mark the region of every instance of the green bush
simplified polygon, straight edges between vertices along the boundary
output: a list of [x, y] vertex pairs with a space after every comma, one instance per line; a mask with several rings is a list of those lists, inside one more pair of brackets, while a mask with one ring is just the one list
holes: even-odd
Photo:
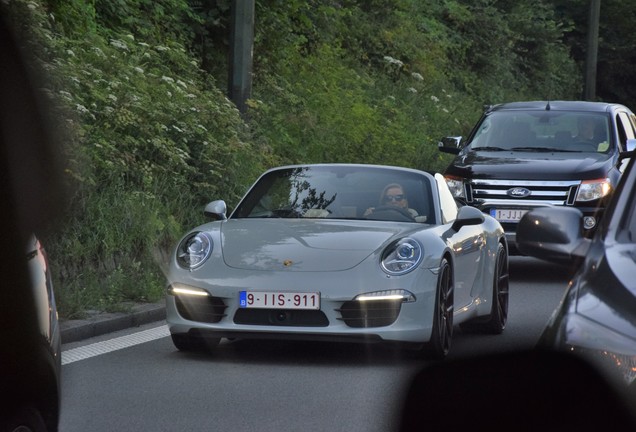
[[242, 115], [226, 97], [229, 0], [206, 2], [179, 0], [9, 0], [4, 8], [23, 35], [22, 41], [48, 74], [46, 90], [57, 108], [55, 112], [66, 138], [65, 154], [69, 201], [62, 226], [44, 237], [55, 273], [55, 286], [62, 317], [80, 317], [87, 308], [113, 310], [130, 301], [156, 301], [163, 295], [165, 262], [173, 245], [186, 230], [201, 222], [204, 204], [223, 197], [231, 208], [263, 169], [283, 163], [349, 162], [397, 165], [441, 171], [449, 160], [435, 146], [440, 136], [468, 133], [484, 103], [527, 98], [576, 98], [581, 79], [561, 40], [564, 28], [547, 1], [534, 2], [532, 8], [514, 1], [414, 0], [256, 0], [253, 97], [248, 101], [248, 111]]

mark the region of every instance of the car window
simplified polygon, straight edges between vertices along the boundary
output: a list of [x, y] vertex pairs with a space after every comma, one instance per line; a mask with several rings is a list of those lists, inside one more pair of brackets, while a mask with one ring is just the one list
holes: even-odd
[[[628, 243], [636, 244], [636, 198], [633, 193], [628, 193], [622, 192], [622, 196], [628, 197], [625, 201], [625, 209], [622, 214], [618, 223], [616, 239], [621, 243]], [[635, 163], [629, 163], [624, 173], [626, 182], [623, 185], [624, 191], [629, 191], [630, 181], [634, 176]]]
[[633, 125], [631, 120], [628, 114], [624, 112], [619, 112], [617, 116], [617, 129], [620, 141], [620, 144], [623, 149], [626, 148], [626, 143], [627, 139], [632, 139], [636, 138]]
[[611, 145], [611, 136], [608, 118], [605, 114], [577, 112], [547, 111], [511, 111], [509, 112], [493, 112], [486, 117], [477, 129], [470, 143], [472, 149], [535, 151], [595, 152], [607, 152]]
[[630, 209], [628, 213], [628, 222], [625, 228], [626, 241], [629, 243], [636, 243], [636, 216], [635, 201], [632, 197], [630, 205]]

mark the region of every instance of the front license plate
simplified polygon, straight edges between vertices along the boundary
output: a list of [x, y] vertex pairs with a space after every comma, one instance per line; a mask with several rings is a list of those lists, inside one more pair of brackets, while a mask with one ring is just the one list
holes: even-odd
[[490, 209], [490, 215], [496, 219], [501, 222], [518, 222], [522, 217], [529, 210], [523, 209]]
[[243, 308], [292, 309], [307, 309], [316, 310], [320, 309], [320, 293], [282, 292], [264, 292], [242, 291], [239, 293], [240, 301], [239, 307]]

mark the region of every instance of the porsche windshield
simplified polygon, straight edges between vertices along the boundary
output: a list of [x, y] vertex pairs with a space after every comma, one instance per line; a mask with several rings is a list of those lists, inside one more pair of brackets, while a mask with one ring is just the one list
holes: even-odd
[[421, 216], [425, 214], [428, 224], [433, 222], [432, 208], [431, 179], [423, 175], [390, 168], [338, 166], [325, 167], [319, 166], [289, 168], [272, 171], [262, 176], [243, 199], [231, 217], [237, 218], [289, 217], [357, 219], [372, 219], [369, 215], [369, 209], [376, 209], [398, 203], [420, 217], [418, 221], [425, 221]]

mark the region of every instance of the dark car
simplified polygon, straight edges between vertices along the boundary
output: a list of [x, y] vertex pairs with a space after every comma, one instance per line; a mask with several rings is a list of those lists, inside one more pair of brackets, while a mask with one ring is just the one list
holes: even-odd
[[57, 157], [59, 150], [47, 124], [43, 101], [37, 94], [38, 87], [33, 80], [33, 72], [0, 13], [0, 206], [0, 224], [2, 228], [0, 254], [0, 296], [0, 393], [2, 400], [0, 407], [0, 431], [57, 431], [60, 412], [60, 337], [55, 300], [51, 283], [49, 265], [41, 243], [32, 233], [42, 233], [59, 215], [64, 195]]
[[61, 360], [61, 339], [54, 293], [51, 281], [51, 273], [46, 253], [41, 243], [35, 236], [31, 236], [26, 245], [26, 267], [17, 271], [26, 270], [27, 280], [10, 279], [11, 283], [2, 288], [5, 299], [0, 307], [1, 318], [0, 337], [0, 358], [2, 362], [2, 372], [0, 376], [0, 385], [5, 399], [0, 409], [0, 432], [11, 431], [55, 431], [59, 420]]
[[620, 178], [622, 170], [619, 153], [636, 148], [636, 117], [627, 107], [618, 104], [598, 102], [558, 101], [532, 101], [500, 104], [488, 107], [465, 141], [460, 137], [445, 137], [439, 144], [440, 151], [457, 155], [444, 172], [447, 181], [456, 198], [495, 217], [504, 227], [512, 253], [516, 252], [515, 232], [518, 221], [529, 209], [545, 206], [563, 206], [576, 208], [583, 212], [586, 235], [592, 234], [601, 218], [608, 199]]
[[583, 233], [583, 213], [578, 209], [565, 207], [541, 208], [530, 211], [520, 221], [517, 231], [518, 246], [522, 253], [571, 266], [580, 265], [572, 277], [564, 299], [551, 318], [539, 341], [539, 346], [579, 354], [597, 364], [613, 379], [625, 386], [636, 404], [636, 194], [636, 167], [631, 152], [632, 159], [618, 186], [595, 235], [591, 238], [586, 238]]

